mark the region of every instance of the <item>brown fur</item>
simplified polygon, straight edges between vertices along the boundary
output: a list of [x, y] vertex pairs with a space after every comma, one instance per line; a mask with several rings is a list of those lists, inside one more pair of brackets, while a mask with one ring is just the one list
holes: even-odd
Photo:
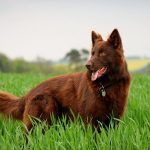
[[[98, 123], [98, 121], [108, 125], [110, 120], [109, 116], [113, 113], [114, 117], [120, 119], [124, 113], [127, 101], [130, 82], [130, 75], [128, 71], [125, 59], [123, 53], [123, 49], [121, 39], [117, 29], [114, 29], [107, 41], [103, 41], [102, 37], [98, 34], [93, 31], [92, 34], [92, 55], [90, 59], [87, 63], [88, 72], [70, 74], [61, 76], [46, 80], [37, 86], [19, 100], [18, 98], [8, 93], [0, 92], [0, 112], [17, 119], [23, 120], [28, 130], [30, 130], [32, 126], [29, 116], [40, 118], [42, 120], [46, 120], [50, 125], [51, 121], [50, 118], [50, 114], [53, 113], [56, 118], [62, 116], [62, 114], [72, 117], [70, 110], [76, 115], [80, 114], [85, 124], [89, 123], [89, 119], [95, 127]], [[91, 75], [92, 71], [95, 71], [104, 66], [104, 64], [108, 68], [107, 72], [101, 77], [95, 81], [91, 81]], [[99, 88], [99, 82], [106, 86], [106, 96], [102, 98]]]

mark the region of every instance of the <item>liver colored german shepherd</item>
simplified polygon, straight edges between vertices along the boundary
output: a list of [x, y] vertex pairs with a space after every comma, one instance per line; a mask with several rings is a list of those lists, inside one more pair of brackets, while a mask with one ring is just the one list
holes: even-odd
[[75, 73], [67, 75], [64, 75], [46, 80], [34, 88], [24, 96], [20, 98], [5, 92], [0, 92], [0, 112], [7, 116], [11, 116], [16, 119], [21, 120], [24, 122], [28, 130], [32, 129], [32, 124], [30, 119], [30, 115], [31, 116], [44, 120], [49, 124], [51, 124], [50, 114], [53, 114], [56, 118], [64, 115], [68, 116], [72, 118], [72, 111], [75, 116], [80, 115], [86, 126], [90, 121], [94, 127], [98, 127], [98, 121], [108, 126], [110, 121], [110, 115], [114, 114], [113, 117], [120, 119], [122, 116], [125, 110], [127, 102], [130, 83], [130, 75], [128, 71], [126, 62], [125, 60], [121, 38], [117, 29], [114, 29], [107, 40], [106, 42], [102, 39], [101, 35], [93, 31], [92, 32], [92, 45], [91, 56], [89, 60], [86, 65], [88, 71], [81, 73]]

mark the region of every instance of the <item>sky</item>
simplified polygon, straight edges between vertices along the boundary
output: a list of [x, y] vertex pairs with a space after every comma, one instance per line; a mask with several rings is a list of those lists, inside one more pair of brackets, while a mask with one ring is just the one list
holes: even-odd
[[0, 0], [0, 52], [5, 54], [13, 59], [17, 57], [22, 57], [28, 60], [34, 60], [38, 57], [42, 57], [49, 60], [57, 60], [63, 57], [70, 49], [75, 48], [79, 50], [83, 48], [90, 50], [91, 48], [91, 31], [93, 30], [101, 34], [105, 41], [114, 28], [118, 29], [122, 38], [124, 50], [126, 56], [132, 56], [134, 55], [144, 57], [150, 57], [150, 0], [128, 0], [124, 1], [118, 0], [59, 0]]

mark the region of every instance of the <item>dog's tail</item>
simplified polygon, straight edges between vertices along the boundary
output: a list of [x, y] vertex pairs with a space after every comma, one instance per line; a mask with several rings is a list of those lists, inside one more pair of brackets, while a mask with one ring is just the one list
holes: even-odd
[[9, 116], [15, 119], [22, 120], [23, 116], [24, 108], [25, 106], [24, 101], [23, 99], [19, 99], [19, 98], [11, 94], [6, 92], [0, 91], [0, 113], [4, 114], [4, 115], [9, 117]]

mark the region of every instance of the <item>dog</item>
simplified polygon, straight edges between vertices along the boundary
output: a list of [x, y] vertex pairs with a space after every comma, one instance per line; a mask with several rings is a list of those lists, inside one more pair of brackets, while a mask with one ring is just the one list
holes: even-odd
[[32, 129], [32, 123], [30, 117], [38, 118], [45, 121], [50, 125], [51, 123], [51, 115], [53, 114], [55, 118], [60, 118], [64, 115], [70, 118], [73, 118], [73, 113], [75, 116], [80, 115], [86, 126], [90, 123], [97, 128], [100, 122], [105, 125], [108, 126], [110, 122], [110, 117], [113, 113], [114, 118], [120, 119], [124, 114], [127, 102], [131, 78], [130, 74], [127, 68], [126, 60], [125, 60], [122, 42], [120, 35], [117, 29], [114, 29], [106, 41], [103, 40], [101, 35], [92, 30], [92, 43], [91, 56], [86, 65], [87, 69], [87, 72], [76, 73], [65, 75], [60, 76], [48, 79], [35, 87], [23, 97], [19, 98], [6, 92], [0, 91], [0, 113], [1, 113], [7, 116], [10, 116], [15, 119], [22, 120], [24, 123], [28, 131]]

